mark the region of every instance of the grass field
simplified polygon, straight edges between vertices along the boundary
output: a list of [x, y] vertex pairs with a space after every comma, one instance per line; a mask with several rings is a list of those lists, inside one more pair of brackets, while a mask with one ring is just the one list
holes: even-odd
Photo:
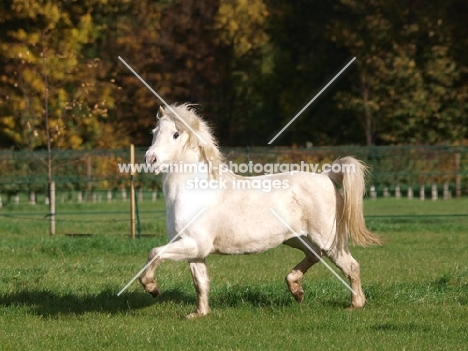
[[[382, 235], [387, 243], [384, 247], [350, 248], [361, 265], [363, 287], [369, 302], [363, 310], [350, 312], [344, 309], [349, 302], [349, 292], [321, 263], [313, 267], [304, 278], [305, 298], [301, 305], [297, 304], [286, 288], [283, 278], [303, 255], [298, 251], [282, 246], [259, 255], [230, 257], [226, 256], [210, 256], [207, 260], [212, 282], [211, 295], [212, 314], [196, 320], [187, 320], [183, 317], [194, 310], [196, 299], [187, 263], [165, 262], [156, 273], [163, 294], [153, 300], [136, 282], [118, 298], [116, 293], [143, 267], [149, 248], [166, 243], [162, 202], [140, 204], [143, 233], [157, 234], [134, 240], [128, 239], [128, 215], [120, 213], [127, 210], [128, 203], [100, 204], [58, 204], [57, 236], [51, 237], [47, 234], [48, 224], [43, 217], [48, 209], [43, 205], [10, 205], [0, 210], [0, 350], [204, 350], [208, 349], [243, 350], [467, 350], [468, 344], [468, 216], [452, 216], [456, 214], [468, 214], [468, 199], [437, 201], [381, 199], [365, 203], [369, 227]], [[69, 237], [64, 234], [97, 234]]]

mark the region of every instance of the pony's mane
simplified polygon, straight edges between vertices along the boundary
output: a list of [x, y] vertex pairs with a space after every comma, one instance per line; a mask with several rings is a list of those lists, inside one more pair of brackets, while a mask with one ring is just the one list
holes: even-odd
[[[196, 109], [197, 105], [188, 103], [185, 103], [180, 105], [174, 104], [170, 106], [178, 115], [174, 114], [169, 108], [161, 108], [161, 118], [167, 118], [174, 122], [177, 129], [182, 132], [186, 132], [189, 137], [186, 146], [193, 149], [198, 149], [203, 162], [204, 162], [208, 165], [211, 161], [211, 165], [217, 169], [220, 165], [224, 163], [224, 157], [219, 150], [216, 140], [209, 125], [201, 117]], [[216, 179], [218, 173], [214, 169], [212, 174]]]

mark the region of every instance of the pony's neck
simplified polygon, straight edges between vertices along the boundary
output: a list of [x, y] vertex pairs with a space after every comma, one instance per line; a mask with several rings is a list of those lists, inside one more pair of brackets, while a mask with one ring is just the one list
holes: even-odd
[[190, 164], [201, 162], [203, 162], [200, 152], [191, 148], [186, 148], [188, 149], [184, 154], [183, 159], [179, 160], [179, 162]]

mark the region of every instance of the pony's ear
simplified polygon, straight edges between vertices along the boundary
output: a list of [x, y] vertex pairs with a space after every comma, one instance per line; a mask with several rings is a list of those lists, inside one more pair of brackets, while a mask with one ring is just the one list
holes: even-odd
[[156, 118], [159, 120], [164, 114], [164, 108], [163, 110], [162, 106], [160, 106], [159, 110], [158, 110]]

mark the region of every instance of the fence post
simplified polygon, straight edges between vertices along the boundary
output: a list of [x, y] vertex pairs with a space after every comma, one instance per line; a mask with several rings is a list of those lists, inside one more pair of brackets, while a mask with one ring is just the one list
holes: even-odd
[[411, 186], [409, 186], [407, 191], [407, 195], [408, 199], [413, 199], [413, 190]]
[[450, 199], [451, 197], [451, 193], [449, 189], [449, 184], [450, 183], [446, 182], [444, 184], [443, 196], [444, 200]]
[[50, 215], [49, 213], [50, 219], [50, 235], [55, 235], [55, 182], [51, 181], [49, 187], [49, 191], [50, 211]]
[[434, 201], [438, 199], [438, 194], [437, 185], [438, 184], [434, 183], [432, 185], [432, 192], [431, 190], [432, 200]]
[[421, 184], [420, 191], [420, 200], [424, 200], [425, 198], [425, 188], [423, 184]]
[[[135, 237], [135, 199], [134, 178], [134, 168], [132, 167], [131, 170], [130, 194], [130, 210], [131, 234], [131, 238], [134, 239]], [[132, 143], [130, 146], [130, 161], [131, 165], [135, 164], [134, 163], [134, 146]]]
[[398, 184], [395, 188], [395, 197], [398, 199], [402, 198], [401, 197], [401, 192], [400, 187]]
[[36, 200], [35, 191], [31, 191], [30, 193], [29, 200], [29, 204], [34, 205], [36, 204]]

